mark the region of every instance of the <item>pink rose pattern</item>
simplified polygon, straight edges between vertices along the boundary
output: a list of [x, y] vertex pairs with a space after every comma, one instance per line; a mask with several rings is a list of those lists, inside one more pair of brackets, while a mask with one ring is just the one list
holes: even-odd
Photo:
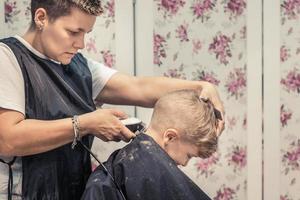
[[232, 42], [232, 40], [227, 36], [223, 34], [219, 34], [213, 38], [213, 42], [211, 43], [208, 50], [215, 54], [216, 58], [220, 61], [220, 63], [227, 65], [229, 63], [228, 58], [232, 57], [232, 55], [230, 45]]
[[164, 18], [171, 17], [175, 16], [179, 10], [180, 8], [184, 7], [184, 6], [186, 2], [185, 0], [153, 0], [157, 2], [158, 7], [158, 11], [159, 11], [163, 12]]
[[228, 161], [228, 165], [233, 167], [234, 172], [242, 171], [246, 166], [246, 147], [235, 146], [229, 154], [227, 154]]
[[188, 26], [188, 25], [189, 24], [185, 23], [181, 25], [180, 25], [177, 29], [176, 31], [177, 35], [176, 37], [180, 39], [180, 42], [187, 42], [189, 41], [188, 34], [188, 30], [187, 32]]
[[202, 22], [209, 20], [214, 8], [215, 8], [216, 2], [216, 0], [194, 0], [192, 4], [191, 8], [193, 12], [194, 18], [194, 20], [199, 19], [201, 19]]
[[296, 68], [292, 69], [294, 70], [289, 71], [285, 78], [282, 78], [281, 81], [282, 86], [289, 92], [293, 92], [300, 93], [300, 74], [298, 69]]
[[15, 17], [21, 12], [19, 8], [17, 6], [17, 1], [6, 0], [4, 3], [5, 11], [5, 23], [10, 23], [12, 24], [16, 19], [13, 18]]
[[227, 88], [228, 93], [230, 96], [234, 96], [237, 99], [243, 96], [244, 96], [245, 91], [246, 87], [246, 76], [245, 72], [243, 68], [236, 68], [231, 72], [229, 74], [228, 79], [226, 84], [225, 85], [226, 89]]
[[296, 141], [294, 141], [290, 144], [289, 149], [285, 152], [284, 153], [282, 159], [283, 166], [285, 167], [284, 169], [284, 173], [287, 174], [291, 171], [300, 171], [300, 139]]
[[110, 52], [112, 51], [108, 50], [105, 50], [101, 51], [101, 52], [103, 59], [105, 65], [111, 68], [114, 66], [115, 62], [115, 55]]
[[207, 71], [197, 69], [197, 71], [196, 72], [192, 72], [193, 78], [193, 80], [196, 80], [207, 81], [215, 85], [219, 85], [220, 82], [221, 81], [216, 78], [216, 74], [215, 74], [212, 72], [205, 72]]
[[281, 12], [282, 20], [282, 24], [284, 24], [286, 20], [290, 20], [294, 19], [294, 20], [299, 18], [300, 10], [300, 1], [298, 0], [284, 0], [281, 5]]
[[218, 190], [216, 196], [212, 199], [215, 200], [232, 200], [237, 199], [236, 192], [237, 191], [229, 187], [226, 187], [224, 184], [221, 189]]
[[165, 48], [166, 50], [167, 45], [165, 37], [162, 36], [158, 34], [154, 34], [154, 41], [153, 45], [154, 51], [154, 64], [160, 66], [162, 63], [161, 59], [167, 57]]
[[226, 0], [224, 1], [225, 5], [225, 12], [231, 13], [230, 14], [230, 18], [236, 18], [242, 15], [243, 14], [246, 7], [246, 2], [243, 0]]
[[280, 110], [280, 115], [281, 127], [283, 127], [287, 126], [287, 122], [292, 118], [292, 113], [291, 111], [286, 109], [284, 105], [282, 103]]
[[215, 169], [214, 169], [215, 167], [219, 162], [220, 157], [218, 153], [214, 153], [213, 155], [206, 159], [201, 159], [199, 158], [194, 165], [195, 166], [198, 173], [198, 177], [201, 176], [205, 176], [203, 177], [207, 178], [213, 174], [214, 174]]
[[300, 169], [299, 165], [300, 163], [299, 126], [300, 113], [299, 111], [300, 101], [299, 97], [300, 89], [299, 55], [300, 53], [299, 40], [300, 0], [281, 0], [281, 46], [280, 50], [281, 72], [281, 79], [280, 83], [281, 85], [280, 98], [281, 104], [280, 111], [281, 133], [281, 148], [282, 156], [280, 184], [284, 186], [281, 190], [281, 200], [296, 200], [300, 199], [299, 189], [300, 187]]

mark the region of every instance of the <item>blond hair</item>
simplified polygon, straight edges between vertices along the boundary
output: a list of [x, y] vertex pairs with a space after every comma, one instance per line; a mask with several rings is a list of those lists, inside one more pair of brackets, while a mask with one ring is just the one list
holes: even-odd
[[197, 145], [199, 149], [199, 153], [200, 157], [207, 157], [216, 151], [218, 139], [217, 136], [217, 121], [214, 108], [210, 101], [199, 98], [200, 93], [193, 90], [177, 90], [179, 91], [174, 91], [167, 94], [162, 97], [156, 102], [150, 124], [150, 127], [154, 130], [158, 132], [163, 132], [169, 128], [174, 128], [180, 132], [182, 137], [187, 140]]

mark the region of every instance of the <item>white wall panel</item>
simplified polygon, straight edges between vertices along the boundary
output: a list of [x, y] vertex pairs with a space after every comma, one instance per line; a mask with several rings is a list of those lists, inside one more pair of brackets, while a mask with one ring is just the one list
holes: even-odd
[[[137, 76], [153, 76], [153, 19], [153, 0], [136, 0], [136, 58]], [[137, 108], [137, 115], [140, 119], [146, 123], [150, 122], [150, 118], [152, 113], [152, 109], [144, 108]]]
[[[119, 72], [131, 75], [133, 75], [134, 69], [134, 62], [133, 47], [134, 49], [133, 42], [133, 7], [132, 0], [115, 0], [115, 34], [116, 40], [115, 38], [116, 50], [116, 68]], [[121, 109], [129, 115], [134, 117], [134, 106], [124, 106], [106, 105], [106, 107], [112, 107]]]
[[263, 31], [264, 35], [263, 52], [264, 60], [263, 64], [264, 68], [263, 75], [264, 73], [264, 80], [263, 84], [264, 90], [264, 104], [263, 102], [264, 110], [263, 118], [264, 130], [264, 168], [263, 172], [264, 182], [264, 200], [280, 200], [280, 0], [263, 0], [264, 14], [264, 22]]
[[248, 91], [247, 108], [247, 139], [247, 175], [247, 200], [262, 200], [262, 128], [262, 4], [260, 0], [247, 1], [247, 87]]

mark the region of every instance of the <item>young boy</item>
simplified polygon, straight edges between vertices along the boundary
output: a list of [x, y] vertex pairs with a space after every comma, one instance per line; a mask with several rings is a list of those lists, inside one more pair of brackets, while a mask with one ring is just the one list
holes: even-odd
[[176, 166], [179, 165], [186, 166], [191, 157], [197, 157], [206, 158], [216, 151], [218, 138], [217, 133], [217, 121], [214, 108], [210, 102], [199, 98], [199, 94], [192, 90], [180, 90], [166, 94], [156, 102], [148, 130], [144, 133], [139, 134], [133, 141], [122, 149], [118, 150], [111, 155], [105, 165], [107, 169], [113, 177], [114, 181], [105, 172], [100, 165], [91, 175], [88, 182], [82, 199], [87, 200], [108, 200], [123, 199], [120, 191], [120, 189], [127, 200], [176, 200], [204, 200], [211, 199]]

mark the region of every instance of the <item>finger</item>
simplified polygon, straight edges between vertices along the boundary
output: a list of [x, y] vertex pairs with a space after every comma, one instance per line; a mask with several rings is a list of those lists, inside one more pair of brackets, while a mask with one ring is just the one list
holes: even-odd
[[102, 136], [95, 136], [105, 142], [106, 142], [110, 141], [105, 137], [101, 135]]
[[218, 120], [217, 131], [217, 137], [218, 135], [219, 137], [225, 128], [225, 122], [223, 119], [222, 121]]
[[221, 112], [217, 109], [214, 108], [214, 112], [216, 119], [221, 120], [223, 119], [222, 116]]
[[217, 110], [218, 114], [219, 117], [217, 117], [218, 119], [223, 121], [225, 118], [225, 112], [224, 107], [225, 106], [221, 105], [216, 106], [214, 105], [215, 110]]
[[121, 131], [122, 137], [123, 135], [122, 139], [123, 141], [128, 142], [135, 137], [137, 136], [132, 132], [125, 126], [123, 124]]
[[224, 116], [225, 118], [225, 112], [224, 105], [221, 105], [220, 107], [220, 111], [222, 115], [222, 118], [225, 119]]
[[122, 140], [122, 137], [121, 137], [117, 135], [113, 136], [114, 135], [106, 135], [108, 136], [104, 136], [98, 137], [105, 142], [113, 141], [118, 142]]
[[201, 95], [198, 97], [204, 101], [207, 101], [208, 99], [209, 98], [203, 95]]
[[115, 137], [114, 136], [113, 141], [118, 142], [119, 142], [123, 139], [120, 137]]
[[111, 113], [112, 114], [118, 118], [120, 119], [124, 119], [128, 117], [126, 113], [122, 111], [115, 109], [109, 109], [109, 110]]
[[125, 138], [124, 137], [121, 133], [121, 128], [120, 130], [112, 135], [112, 141], [119, 142], [122, 140], [124, 141]]

